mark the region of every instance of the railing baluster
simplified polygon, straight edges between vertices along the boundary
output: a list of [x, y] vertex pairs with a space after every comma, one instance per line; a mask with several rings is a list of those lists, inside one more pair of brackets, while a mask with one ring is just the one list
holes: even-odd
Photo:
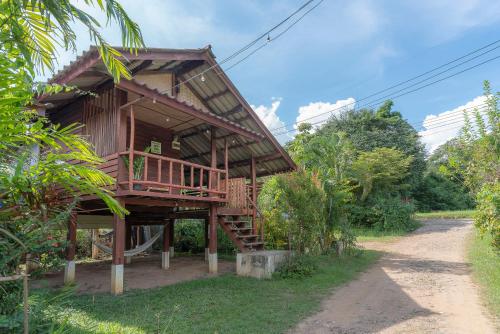
[[190, 184], [191, 188], [194, 188], [194, 168], [195, 167], [191, 166], [190, 173]]
[[144, 181], [147, 181], [148, 179], [148, 157], [146, 156], [143, 158], [145, 159], [144, 164]]
[[200, 196], [202, 196], [203, 190], [203, 170], [204, 169], [200, 168], [200, 186], [199, 184], [200, 192]]
[[161, 183], [161, 175], [162, 177], [161, 169], [162, 165], [161, 160], [162, 159], [158, 158], [158, 162], [157, 166], [158, 170], [157, 177], [158, 182]]
[[184, 164], [181, 164], [180, 169], [180, 185], [184, 186], [185, 181], [184, 178]]
[[173, 184], [172, 180], [173, 178], [173, 162], [171, 161], [169, 161], [169, 175], [168, 182], [169, 184]]

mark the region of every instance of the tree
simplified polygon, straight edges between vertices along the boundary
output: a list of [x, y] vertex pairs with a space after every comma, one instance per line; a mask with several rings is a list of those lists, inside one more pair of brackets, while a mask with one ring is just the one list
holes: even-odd
[[[85, 25], [97, 46], [104, 63], [117, 82], [122, 77], [130, 77], [128, 70], [121, 60], [121, 54], [110, 46], [99, 33], [100, 26], [97, 20], [67, 0], [56, 1], [48, 0], [8, 0], [0, 2], [0, 228], [0, 275], [9, 275], [20, 270], [20, 264], [30, 255], [53, 254], [65, 244], [49, 239], [55, 228], [66, 222], [71, 211], [77, 208], [78, 195], [96, 195], [104, 201], [112, 212], [122, 216], [127, 213], [112, 197], [106, 188], [115, 181], [96, 167], [103, 162], [94, 152], [91, 145], [82, 137], [73, 132], [80, 126], [76, 124], [63, 128], [50, 124], [46, 118], [36, 112], [37, 105], [32, 96], [52, 93], [73, 88], [56, 85], [34, 84], [34, 75], [54, 70], [56, 56], [56, 45], [61, 45], [66, 49], [75, 49], [76, 35], [72, 28], [72, 23], [77, 22]], [[106, 13], [109, 22], [116, 22], [121, 30], [123, 45], [133, 51], [138, 47], [143, 46], [142, 37], [137, 25], [127, 15], [115, 0], [84, 0], [85, 4], [97, 7]], [[18, 285], [11, 284], [0, 293], [1, 315], [15, 315], [20, 290]], [[73, 159], [81, 161], [79, 165], [72, 164]]]
[[407, 174], [411, 163], [414, 157], [407, 156], [402, 152], [395, 149], [383, 147], [379, 147], [369, 152], [361, 152], [352, 166], [352, 176], [358, 181], [362, 191], [360, 199], [363, 203], [372, 191], [375, 187], [379, 191], [391, 191], [397, 185], [404, 179]]
[[447, 169], [448, 173], [455, 175], [463, 175], [464, 183], [475, 197], [477, 205], [475, 224], [481, 233], [490, 233], [493, 238], [493, 245], [496, 249], [500, 249], [500, 201], [499, 197], [500, 181], [500, 112], [498, 104], [500, 97], [500, 92], [492, 93], [489, 82], [484, 81], [484, 95], [487, 99], [486, 104], [486, 110], [482, 113], [476, 110], [474, 114], [475, 123], [470, 119], [467, 113], [464, 113], [465, 125], [458, 139], [458, 146], [450, 152], [450, 163]]
[[405, 120], [404, 120], [399, 112], [393, 110], [393, 101], [387, 101], [376, 111], [370, 109], [352, 110], [347, 111], [333, 117], [319, 130], [319, 133], [337, 132], [341, 132], [345, 133], [355, 149], [361, 152], [368, 152], [380, 147], [393, 148], [403, 152], [405, 156], [412, 156], [413, 160], [409, 168], [409, 172], [404, 181], [410, 185], [407, 189], [410, 196], [413, 190], [418, 186], [425, 170], [425, 156], [423, 144], [420, 142], [418, 132]]

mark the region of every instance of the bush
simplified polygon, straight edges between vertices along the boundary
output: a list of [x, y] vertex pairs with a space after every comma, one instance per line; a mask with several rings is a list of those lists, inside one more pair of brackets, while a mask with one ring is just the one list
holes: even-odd
[[362, 205], [352, 205], [349, 209], [349, 221], [355, 226], [372, 228], [381, 231], [407, 231], [412, 230], [415, 226], [415, 222], [411, 219], [415, 209], [411, 203], [405, 203], [397, 196], [390, 196], [386, 197], [378, 196], [374, 196], [374, 198]]
[[[204, 220], [188, 219], [176, 221], [175, 225], [174, 246], [177, 251], [192, 253], [203, 253], [205, 248], [204, 233]], [[217, 236], [217, 244], [218, 252], [225, 254], [235, 254], [235, 249], [234, 244], [220, 227], [218, 227]]]
[[475, 225], [482, 234], [487, 233], [491, 234], [492, 238], [492, 245], [498, 250], [500, 250], [500, 183], [496, 183], [492, 184], [487, 184], [483, 186], [481, 190], [477, 195], [477, 208], [475, 216]]
[[280, 265], [275, 273], [275, 276], [280, 278], [287, 279], [298, 279], [311, 276], [318, 270], [318, 266], [315, 258], [310, 255], [306, 255], [302, 254], [289, 257], [288, 261], [285, 261]]

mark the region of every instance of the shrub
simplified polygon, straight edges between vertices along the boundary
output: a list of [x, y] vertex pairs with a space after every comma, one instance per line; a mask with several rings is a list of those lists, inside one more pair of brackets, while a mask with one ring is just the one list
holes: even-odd
[[[175, 225], [174, 246], [179, 252], [200, 253], [204, 252], [205, 245], [204, 236], [204, 220], [188, 219], [176, 221]], [[218, 227], [217, 236], [217, 244], [218, 252], [226, 254], [235, 254], [235, 249], [234, 244], [220, 227]]]
[[280, 278], [287, 279], [298, 279], [311, 276], [313, 274], [318, 270], [318, 266], [316, 258], [310, 255], [299, 254], [299, 255], [292, 256], [286, 261], [285, 261], [280, 265], [275, 273], [275, 276]]
[[380, 231], [407, 231], [411, 230], [415, 227], [415, 223], [412, 219], [412, 216], [415, 210], [413, 204], [404, 202], [397, 196], [389, 196], [385, 197], [381, 196], [375, 196], [369, 201], [361, 205], [358, 204], [350, 206], [349, 211], [349, 221], [355, 226], [373, 228]]
[[477, 208], [475, 216], [475, 226], [479, 229], [482, 234], [489, 233], [492, 235], [492, 245], [498, 250], [500, 250], [500, 183], [498, 183], [484, 185], [481, 190], [477, 195]]

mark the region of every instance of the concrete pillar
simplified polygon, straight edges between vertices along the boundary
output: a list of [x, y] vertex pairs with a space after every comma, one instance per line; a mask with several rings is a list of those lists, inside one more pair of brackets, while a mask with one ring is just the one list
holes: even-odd
[[217, 208], [215, 205], [211, 205], [209, 211], [209, 228], [210, 232], [209, 239], [209, 250], [208, 259], [209, 269], [209, 273], [218, 273], [217, 246], [217, 214], [216, 212]]
[[170, 242], [171, 240], [170, 236], [171, 230], [170, 225], [174, 225], [171, 219], [167, 224], [164, 225], [163, 234], [163, 240], [162, 259], [162, 263], [161, 265], [162, 269], [168, 269], [170, 264], [170, 250], [171, 246]]
[[[111, 293], [115, 295], [122, 294], [124, 289], [123, 281], [124, 275], [124, 258], [125, 236], [125, 219], [121, 218], [115, 214], [113, 218], [114, 237], [113, 238], [112, 262], [111, 271]], [[123, 202], [119, 203], [123, 206], [124, 204]]]
[[[99, 254], [99, 250], [97, 246], [92, 242], [92, 252], [91, 250], [92, 256], [91, 254], [92, 259], [97, 259]], [[99, 229], [92, 229], [91, 232], [91, 236], [92, 240], [97, 240], [99, 236]]]
[[72, 284], [75, 280], [75, 261], [73, 260], [67, 260], [65, 264], [64, 275], [64, 284]]
[[68, 225], [67, 242], [68, 242], [66, 250], [66, 261], [64, 275], [64, 284], [70, 284], [75, 281], [75, 264], [74, 260], [76, 249], [76, 244], [77, 222], [77, 214], [73, 212], [70, 216], [70, 221], [69, 219]]

